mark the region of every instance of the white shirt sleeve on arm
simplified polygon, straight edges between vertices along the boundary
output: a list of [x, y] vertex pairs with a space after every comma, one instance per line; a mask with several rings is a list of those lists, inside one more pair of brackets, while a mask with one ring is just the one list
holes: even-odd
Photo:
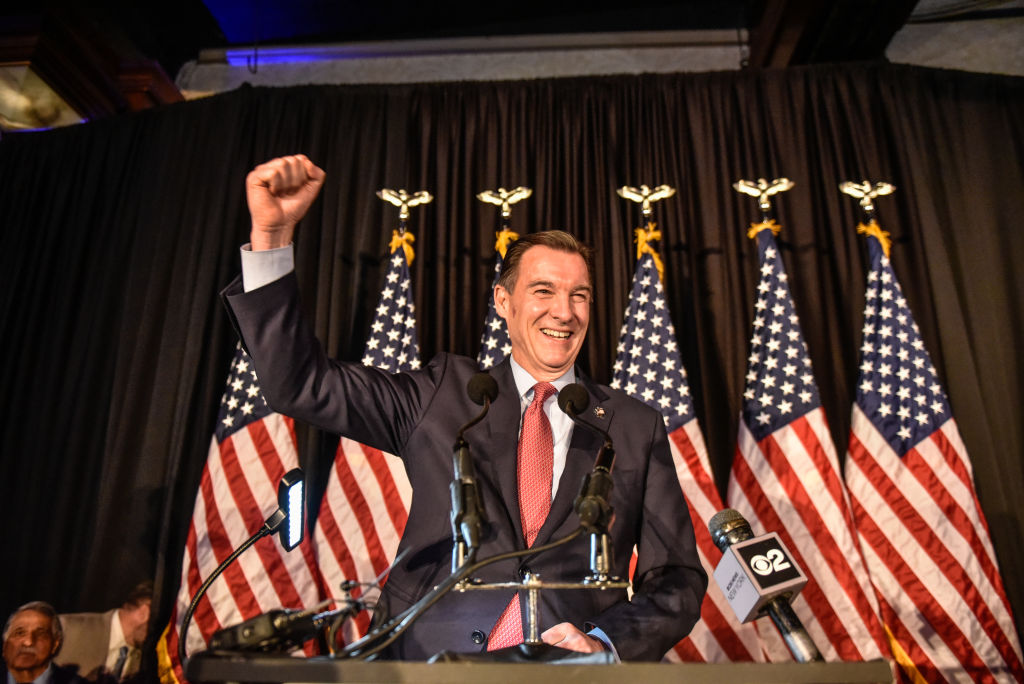
[[250, 242], [241, 247], [241, 260], [243, 291], [248, 292], [268, 284], [286, 275], [294, 270], [294, 248], [292, 244], [279, 248], [266, 250], [252, 251]]

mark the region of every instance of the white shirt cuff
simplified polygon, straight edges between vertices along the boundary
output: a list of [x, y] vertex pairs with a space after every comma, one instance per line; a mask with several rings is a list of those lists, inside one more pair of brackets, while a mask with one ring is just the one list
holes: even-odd
[[606, 633], [598, 627], [594, 626], [587, 634], [602, 641], [608, 648], [613, 655], [616, 663], [620, 663], [621, 660], [614, 645]]
[[252, 251], [250, 242], [240, 247], [243, 291], [249, 292], [279, 279], [294, 270], [294, 249], [292, 244], [279, 248], [264, 250]]

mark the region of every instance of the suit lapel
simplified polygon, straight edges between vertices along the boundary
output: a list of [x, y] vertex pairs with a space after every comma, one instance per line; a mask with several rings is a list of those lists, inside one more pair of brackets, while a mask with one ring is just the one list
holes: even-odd
[[517, 447], [521, 413], [520, 401], [508, 357], [490, 372], [498, 384], [499, 393], [481, 427], [486, 431], [487, 452], [484, 456], [495, 491], [494, 495], [501, 499], [503, 506], [486, 508], [493, 524], [501, 524], [493, 518], [499, 515], [506, 517], [507, 524], [513, 526], [517, 540], [523, 540], [521, 517], [518, 501], [517, 466]]

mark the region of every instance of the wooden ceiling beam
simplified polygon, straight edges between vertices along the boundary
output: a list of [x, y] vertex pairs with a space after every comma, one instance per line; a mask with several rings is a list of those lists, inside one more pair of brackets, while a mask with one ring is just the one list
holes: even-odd
[[906, 22], [918, 0], [838, 0], [827, 2], [816, 0], [766, 0], [759, 24], [750, 30], [749, 47], [749, 66], [764, 68], [816, 63], [873, 60], [884, 58], [886, 48], [894, 35]]
[[48, 13], [5, 19], [0, 30], [0, 64], [27, 65], [79, 114], [88, 120], [128, 111], [136, 111], [159, 105], [183, 100], [181, 93], [157, 62], [147, 59], [133, 50], [127, 42], [113, 40], [94, 25], [73, 16]]

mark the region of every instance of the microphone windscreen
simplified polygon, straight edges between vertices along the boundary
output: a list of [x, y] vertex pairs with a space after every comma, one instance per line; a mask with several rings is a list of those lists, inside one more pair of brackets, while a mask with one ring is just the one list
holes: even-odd
[[569, 415], [574, 417], [583, 413], [586, 409], [589, 403], [589, 398], [587, 392], [583, 386], [577, 383], [573, 383], [566, 386], [559, 392], [557, 400], [558, 405], [561, 410]]
[[497, 383], [492, 376], [484, 372], [480, 372], [475, 374], [470, 380], [467, 387], [468, 396], [472, 401], [478, 405], [483, 405], [485, 400], [493, 402], [498, 395], [498, 387]]
[[753, 533], [748, 523], [742, 515], [734, 509], [722, 509], [712, 517], [708, 524], [708, 529], [715, 544], [723, 553], [732, 543], [753, 537]]

